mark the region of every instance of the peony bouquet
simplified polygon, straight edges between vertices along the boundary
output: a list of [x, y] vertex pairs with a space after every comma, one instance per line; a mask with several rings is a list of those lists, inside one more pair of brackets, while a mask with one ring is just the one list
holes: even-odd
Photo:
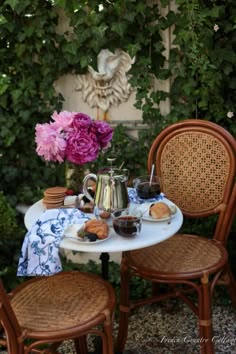
[[36, 131], [35, 138], [37, 146], [36, 151], [38, 155], [42, 157], [47, 161], [52, 161], [61, 163], [65, 161], [81, 165], [96, 160], [100, 151], [110, 146], [110, 142], [113, 135], [113, 130], [108, 123], [101, 121], [95, 121], [89, 116], [83, 113], [63, 111], [59, 113], [53, 112], [51, 123], [37, 124], [35, 130]]

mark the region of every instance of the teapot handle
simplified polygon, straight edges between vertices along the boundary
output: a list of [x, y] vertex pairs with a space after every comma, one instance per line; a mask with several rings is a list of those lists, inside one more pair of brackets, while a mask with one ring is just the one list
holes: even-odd
[[94, 202], [94, 198], [90, 195], [88, 188], [88, 184], [89, 180], [93, 180], [96, 184], [97, 182], [97, 176], [95, 174], [89, 173], [91, 174], [86, 175], [84, 179], [83, 180], [83, 194], [92, 202]]

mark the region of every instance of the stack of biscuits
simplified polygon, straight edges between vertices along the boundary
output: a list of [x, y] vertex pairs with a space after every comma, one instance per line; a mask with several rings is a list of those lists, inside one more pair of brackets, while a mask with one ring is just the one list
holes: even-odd
[[46, 209], [50, 209], [59, 208], [63, 206], [65, 197], [66, 195], [67, 188], [66, 187], [62, 187], [56, 186], [57, 187], [52, 187], [45, 190], [44, 192], [43, 203], [46, 208]]

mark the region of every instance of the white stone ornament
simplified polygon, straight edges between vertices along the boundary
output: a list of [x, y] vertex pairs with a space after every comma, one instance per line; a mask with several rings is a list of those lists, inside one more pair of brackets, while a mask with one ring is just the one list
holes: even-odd
[[131, 58], [127, 53], [119, 49], [116, 49], [114, 54], [107, 49], [102, 49], [97, 58], [97, 65], [98, 71], [96, 71], [90, 66], [88, 66], [88, 72], [84, 75], [77, 75], [76, 77], [77, 91], [81, 91], [83, 100], [91, 107], [100, 108], [103, 112], [107, 112], [112, 105], [118, 106], [122, 102], [126, 102], [132, 92], [132, 88], [128, 81], [128, 77], [127, 73], [131, 68], [135, 61], [135, 57]]

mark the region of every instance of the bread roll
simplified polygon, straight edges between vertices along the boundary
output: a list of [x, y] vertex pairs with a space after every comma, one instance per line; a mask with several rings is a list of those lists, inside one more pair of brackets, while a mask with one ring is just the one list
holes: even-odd
[[101, 220], [94, 219], [90, 220], [85, 223], [85, 228], [83, 229], [87, 232], [96, 234], [99, 239], [104, 239], [108, 237], [109, 229], [109, 228], [105, 221]]
[[169, 218], [171, 215], [171, 211], [169, 207], [166, 203], [162, 202], [157, 202], [159, 203], [152, 204], [149, 209], [149, 214], [152, 218], [156, 219]]

